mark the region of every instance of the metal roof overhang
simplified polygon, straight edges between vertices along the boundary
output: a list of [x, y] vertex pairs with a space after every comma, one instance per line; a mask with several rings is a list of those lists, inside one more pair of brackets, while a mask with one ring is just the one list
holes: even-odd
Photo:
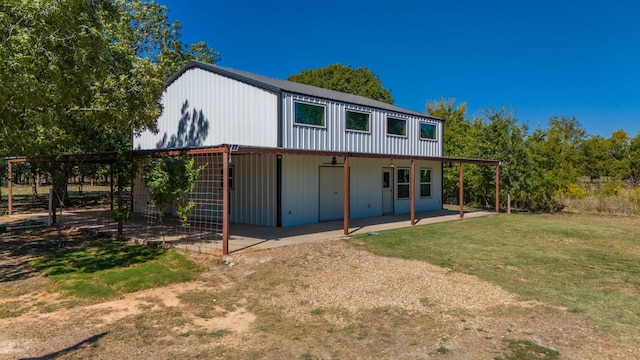
[[328, 156], [358, 158], [369, 158], [419, 160], [445, 162], [474, 164], [487, 165], [500, 165], [500, 160], [463, 158], [451, 157], [440, 157], [418, 156], [366, 153], [353, 152], [309, 150], [249, 146], [235, 145], [226, 145], [208, 147], [185, 149], [151, 150], [142, 150], [134, 151], [134, 156], [139, 157], [143, 156], [174, 155], [185, 154], [192, 155], [218, 153], [228, 151], [233, 155], [255, 155], [264, 154], [289, 155]]
[[[369, 153], [334, 151], [289, 149], [283, 148], [259, 147], [252, 146], [230, 145], [224, 145], [185, 149], [167, 149], [137, 150], [132, 153], [134, 157], [169, 155], [172, 156], [184, 154], [193, 155], [197, 155], [228, 152], [235, 155], [267, 154], [286, 155], [327, 156], [358, 158], [370, 158], [418, 160], [459, 163], [487, 165], [500, 165], [500, 160], [450, 157], [436, 157]], [[112, 152], [106, 153], [82, 154], [68, 154], [59, 156], [55, 158], [55, 162], [64, 163], [111, 163], [115, 161], [118, 153]], [[50, 161], [52, 158], [43, 156], [33, 157], [18, 156], [6, 158], [7, 161], [12, 163], [36, 161], [37, 162], [43, 162]]]

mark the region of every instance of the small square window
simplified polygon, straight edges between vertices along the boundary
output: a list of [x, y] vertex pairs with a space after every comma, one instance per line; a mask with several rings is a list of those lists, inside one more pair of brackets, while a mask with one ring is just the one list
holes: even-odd
[[299, 102], [295, 102], [295, 124], [306, 125], [325, 127], [325, 107], [306, 103]]
[[420, 139], [423, 139], [436, 140], [436, 131], [437, 129], [436, 125], [422, 122], [420, 124]]
[[387, 118], [387, 134], [392, 135], [406, 136], [407, 135], [406, 128], [406, 120], [393, 118]]
[[369, 113], [356, 112], [347, 110], [346, 113], [346, 129], [351, 130], [359, 131], [368, 132], [370, 131], [369, 124]]

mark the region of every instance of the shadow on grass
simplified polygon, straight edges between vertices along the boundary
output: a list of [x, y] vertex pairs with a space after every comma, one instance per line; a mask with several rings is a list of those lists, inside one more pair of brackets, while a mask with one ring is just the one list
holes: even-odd
[[115, 268], [126, 267], [156, 259], [164, 251], [159, 247], [142, 246], [132, 245], [119, 241], [105, 241], [87, 248], [70, 251], [57, 252], [52, 254], [48, 254], [31, 262], [31, 265], [37, 270], [46, 275], [58, 275], [68, 273], [91, 273]]
[[73, 351], [78, 350], [84, 346], [94, 343], [108, 334], [105, 332], [90, 337], [74, 345], [59, 351], [38, 357], [28, 358], [23, 358], [20, 360], [41, 360], [54, 359], [58, 357], [69, 353]]
[[123, 242], [102, 238], [98, 238], [94, 235], [74, 230], [62, 230], [60, 234], [62, 247], [58, 247], [59, 235], [57, 229], [51, 228], [0, 234], [0, 282], [16, 281], [35, 276], [39, 273], [53, 275], [73, 272], [88, 273], [118, 267], [123, 267], [156, 259], [163, 251], [160, 247], [134, 246]]

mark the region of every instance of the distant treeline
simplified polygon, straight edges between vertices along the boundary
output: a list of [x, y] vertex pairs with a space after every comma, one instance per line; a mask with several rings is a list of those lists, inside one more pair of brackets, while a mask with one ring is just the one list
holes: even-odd
[[[449, 99], [427, 104], [427, 110], [430, 114], [444, 119], [444, 149], [446, 157], [484, 158], [500, 160], [500, 192], [501, 206], [505, 207], [508, 193], [511, 197], [513, 206], [529, 210], [550, 211], [558, 210], [565, 206], [563, 199], [582, 197], [595, 193], [605, 196], [616, 195], [622, 189], [632, 190], [638, 187], [640, 176], [640, 133], [634, 136], [618, 129], [608, 138], [588, 135], [577, 119], [565, 117], [553, 117], [548, 120], [548, 127], [531, 130], [517, 119], [512, 109], [504, 107], [484, 109], [477, 117], [467, 117], [466, 103], [456, 104]], [[495, 168], [479, 165], [465, 166], [465, 203], [483, 206], [493, 206], [495, 201]], [[459, 183], [458, 167], [445, 166], [444, 177], [444, 199], [457, 199]], [[638, 195], [640, 191], [631, 191], [630, 194]], [[634, 199], [634, 207], [638, 199]]]

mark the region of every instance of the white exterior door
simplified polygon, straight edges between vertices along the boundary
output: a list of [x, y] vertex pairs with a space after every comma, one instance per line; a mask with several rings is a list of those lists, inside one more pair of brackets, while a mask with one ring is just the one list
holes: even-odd
[[343, 207], [344, 203], [344, 190], [343, 179], [344, 171], [342, 167], [320, 167], [319, 190], [319, 221], [323, 221], [343, 219], [344, 215]]
[[392, 214], [394, 210], [393, 205], [394, 198], [394, 194], [393, 189], [394, 189], [393, 178], [394, 180], [393, 172], [393, 168], [383, 168], [382, 179], [382, 204], [383, 214]]

